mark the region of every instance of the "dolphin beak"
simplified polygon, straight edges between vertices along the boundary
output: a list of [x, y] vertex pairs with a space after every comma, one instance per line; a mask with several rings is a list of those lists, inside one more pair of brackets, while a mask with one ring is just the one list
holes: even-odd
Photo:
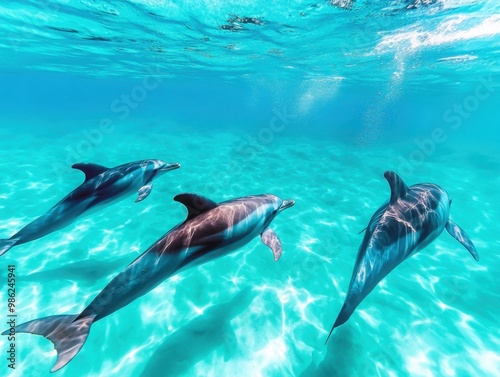
[[178, 163], [166, 163], [164, 167], [159, 170], [162, 171], [168, 171], [177, 169], [181, 167], [182, 166]]
[[295, 203], [295, 201], [291, 199], [286, 199], [288, 200], [283, 200], [283, 202], [280, 208], [279, 207], [279, 212], [280, 212], [288, 208], [292, 207]]

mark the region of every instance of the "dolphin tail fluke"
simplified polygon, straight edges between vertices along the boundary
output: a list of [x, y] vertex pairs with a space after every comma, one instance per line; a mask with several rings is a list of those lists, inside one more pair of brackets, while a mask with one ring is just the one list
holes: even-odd
[[472, 241], [469, 237], [466, 232], [450, 219], [449, 218], [445, 226], [450, 235], [462, 244], [470, 253], [475, 260], [479, 262], [479, 256], [477, 251]]
[[[34, 320], [20, 325], [15, 328], [16, 333], [29, 333], [43, 336], [53, 342], [57, 353], [57, 359], [55, 364], [50, 372], [55, 372], [63, 367], [71, 361], [81, 349], [87, 338], [92, 324], [94, 320], [94, 316], [80, 318], [76, 315], [57, 315]], [[8, 335], [10, 330], [6, 330], [2, 335]]]
[[6, 253], [14, 246], [15, 246], [18, 240], [19, 239], [0, 239], [0, 256], [4, 255]]

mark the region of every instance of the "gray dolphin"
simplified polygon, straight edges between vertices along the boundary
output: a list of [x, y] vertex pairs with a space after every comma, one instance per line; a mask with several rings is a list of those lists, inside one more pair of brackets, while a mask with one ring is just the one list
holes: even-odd
[[463, 230], [448, 217], [452, 201], [447, 192], [437, 185], [428, 183], [418, 184], [408, 187], [396, 173], [387, 170], [384, 175], [390, 186], [391, 192], [390, 200], [384, 203], [373, 215], [366, 229], [362, 243], [359, 249], [345, 302], [327, 338], [327, 343], [332, 333], [333, 329], [345, 323], [360, 303], [386, 275], [407, 258], [424, 248], [437, 238], [445, 228], [456, 239], [470, 252], [474, 259], [479, 260], [478, 254], [472, 242], [464, 230]]
[[[294, 200], [283, 200], [272, 194], [243, 197], [218, 204], [204, 197], [194, 194], [180, 194], [173, 199], [187, 206], [188, 215], [185, 221], [172, 229], [156, 242], [111, 281], [80, 314], [52, 316], [34, 320], [20, 325], [15, 328], [16, 333], [22, 332], [42, 335], [54, 343], [58, 356], [52, 372], [59, 370], [72, 360], [82, 347], [87, 338], [92, 324], [120, 309], [153, 289], [166, 279], [187, 268], [201, 264], [223, 256], [245, 245], [259, 234], [263, 242], [272, 250], [275, 262], [280, 258], [282, 251], [281, 243], [277, 235], [269, 226], [274, 219], [281, 211], [294, 205]], [[9, 330], [1, 334], [7, 336]]]
[[149, 159], [125, 164], [112, 168], [90, 163], [79, 163], [72, 166], [72, 168], [81, 170], [85, 175], [85, 181], [47, 212], [23, 228], [9, 239], [0, 239], [0, 256], [9, 251], [12, 247], [38, 239], [63, 228], [71, 224], [78, 218], [89, 211], [122, 199], [131, 194], [138, 191], [139, 195], [136, 202], [141, 201], [147, 197], [151, 191], [154, 178], [166, 172], [180, 167], [179, 163], [167, 163], [160, 160]]

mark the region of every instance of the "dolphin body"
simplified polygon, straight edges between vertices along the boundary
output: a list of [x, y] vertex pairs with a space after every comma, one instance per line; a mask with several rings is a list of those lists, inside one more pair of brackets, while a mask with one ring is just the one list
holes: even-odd
[[391, 197], [374, 214], [365, 230], [365, 234], [357, 256], [347, 295], [341, 310], [329, 334], [327, 342], [332, 333], [333, 329], [345, 323], [350, 317], [356, 308], [361, 302], [387, 274], [406, 259], [433, 242], [441, 233], [445, 229], [466, 248], [477, 261], [479, 256], [472, 242], [466, 233], [449, 218], [450, 205], [452, 201], [447, 192], [437, 185], [428, 183], [418, 184], [408, 187], [396, 173], [388, 171], [383, 175], [390, 185]]
[[[20, 325], [15, 328], [16, 333], [22, 332], [42, 335], [54, 343], [58, 356], [52, 372], [59, 370], [72, 360], [82, 347], [87, 338], [92, 324], [120, 309], [153, 289], [166, 279], [187, 268], [195, 266], [223, 256], [243, 246], [259, 235], [264, 243], [272, 250], [276, 262], [282, 254], [281, 242], [276, 234], [269, 226], [273, 220], [282, 210], [293, 206], [294, 200], [283, 200], [272, 194], [243, 197], [218, 204], [204, 197], [194, 194], [180, 194], [173, 199], [187, 206], [188, 215], [185, 221], [172, 229], [156, 242], [111, 281], [79, 315], [57, 315], [34, 320]], [[9, 330], [1, 334], [7, 336]]]
[[72, 166], [72, 168], [81, 170], [85, 175], [85, 181], [47, 212], [23, 228], [9, 239], [0, 240], [0, 257], [15, 246], [35, 240], [66, 227], [91, 209], [97, 209], [102, 206], [118, 201], [137, 191], [139, 195], [136, 202], [141, 201], [147, 197], [151, 191], [154, 178], [166, 172], [180, 167], [179, 163], [167, 163], [160, 160], [150, 159], [129, 163], [112, 168], [90, 163], [79, 163]]

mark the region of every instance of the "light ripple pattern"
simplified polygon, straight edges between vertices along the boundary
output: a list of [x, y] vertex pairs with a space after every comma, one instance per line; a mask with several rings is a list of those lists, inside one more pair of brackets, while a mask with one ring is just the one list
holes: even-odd
[[[271, 253], [258, 239], [234, 254], [181, 273], [93, 327], [85, 346], [70, 364], [57, 373], [61, 376], [109, 376], [110, 371], [124, 376], [373, 376], [492, 376], [499, 370], [498, 283], [494, 270], [499, 264], [497, 226], [499, 193], [490, 189], [500, 183], [486, 168], [463, 169], [460, 176], [445, 167], [450, 151], [436, 152], [433, 164], [404, 177], [409, 184], [424, 179], [442, 184], [453, 196], [452, 214], [476, 242], [482, 259], [477, 265], [465, 249], [445, 233], [436, 242], [397, 268], [371, 293], [347, 323], [339, 328], [325, 347], [326, 335], [343, 301], [363, 229], [371, 215], [390, 194], [380, 167], [386, 167], [391, 154], [404, 152], [384, 147], [357, 150], [363, 165], [346, 173], [342, 157], [356, 152], [346, 146], [313, 139], [283, 136], [251, 161], [232, 152], [233, 146], [241, 143], [242, 134], [224, 133], [199, 134], [194, 149], [191, 133], [163, 134], [147, 135], [139, 131], [116, 134], [112, 144], [127, 145], [128, 149], [108, 148], [105, 156], [98, 151], [94, 161], [109, 164], [144, 158], [150, 155], [183, 162], [178, 174], [158, 179], [148, 200], [137, 204], [132, 198], [101, 211], [43, 239], [16, 248], [2, 258], [2, 265], [17, 263], [19, 320], [80, 311], [112, 278], [160, 236], [184, 218], [185, 210], [171, 198], [184, 190], [206, 194], [215, 200], [268, 191], [297, 200], [294, 208], [276, 219], [274, 229], [283, 242], [284, 256], [275, 264]], [[59, 178], [50, 167], [52, 158], [77, 140], [78, 134], [69, 134], [49, 144], [33, 137], [27, 150], [44, 150], [32, 164], [16, 169], [11, 157], [15, 147], [3, 139], [0, 151], [3, 186], [2, 213], [8, 226], [1, 228], [3, 237], [38, 215], [82, 180], [80, 173], [71, 171]], [[41, 337], [19, 334], [17, 343], [19, 364], [11, 376], [47, 376], [56, 354], [49, 342]], [[216, 178], [230, 154], [247, 174], [241, 174], [218, 186]], [[484, 155], [472, 149], [454, 155], [464, 167]], [[6, 302], [6, 290], [0, 291], [0, 302]], [[6, 349], [6, 339], [1, 337], [0, 349]], [[215, 182], [208, 193], [206, 183]], [[489, 182], [477, 178], [490, 175]]]

